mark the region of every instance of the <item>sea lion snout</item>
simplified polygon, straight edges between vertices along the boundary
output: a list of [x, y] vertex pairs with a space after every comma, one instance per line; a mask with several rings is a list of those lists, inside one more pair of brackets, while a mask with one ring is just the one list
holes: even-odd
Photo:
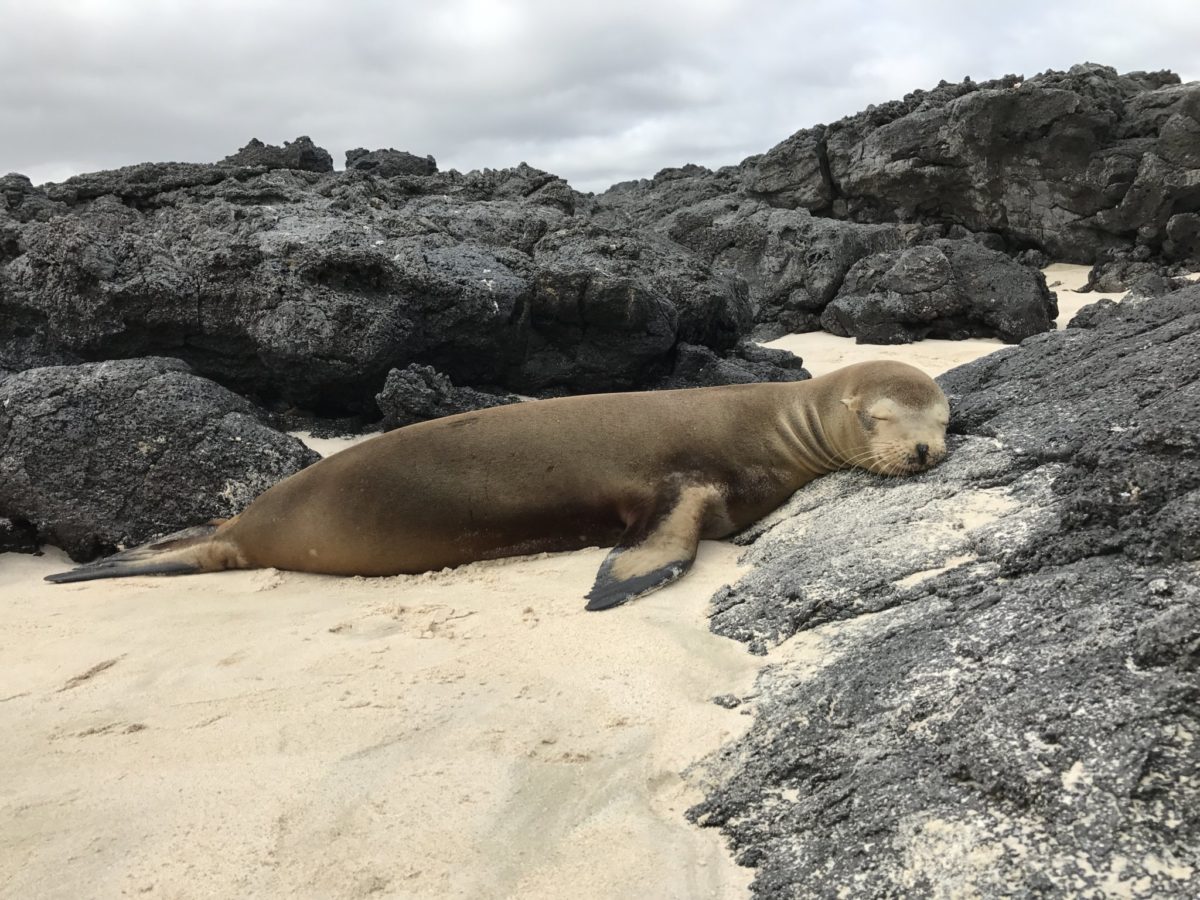
[[907, 460], [910, 467], [907, 473], [913, 473], [927, 470], [941, 462], [945, 455], [944, 439], [932, 448], [929, 443], [922, 441], [917, 442]]
[[923, 421], [919, 418], [914, 421], [910, 420], [907, 425], [917, 424], [927, 435], [917, 439], [896, 432], [906, 430], [903, 423], [889, 423], [873, 429], [869, 442], [869, 448], [864, 467], [878, 474], [889, 475], [912, 475], [932, 468], [942, 461], [945, 455], [944, 437], [933, 433], [943, 427], [936, 421]]

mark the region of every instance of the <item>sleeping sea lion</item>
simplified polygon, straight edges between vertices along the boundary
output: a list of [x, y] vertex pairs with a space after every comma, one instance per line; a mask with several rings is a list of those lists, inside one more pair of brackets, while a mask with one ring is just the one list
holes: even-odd
[[699, 540], [727, 537], [778, 507], [798, 488], [822, 474], [853, 466], [890, 476], [923, 472], [944, 458], [949, 406], [934, 380], [908, 364], [881, 361], [853, 365], [810, 380], [652, 392], [587, 395], [502, 406], [411, 425], [371, 439], [325, 459], [269, 488], [235, 518], [188, 530], [47, 579], [60, 583], [141, 574], [177, 574], [264, 567], [342, 575], [383, 576], [440, 569], [478, 560], [594, 546], [612, 546], [587, 597], [589, 610], [613, 607], [675, 581], [692, 566]]

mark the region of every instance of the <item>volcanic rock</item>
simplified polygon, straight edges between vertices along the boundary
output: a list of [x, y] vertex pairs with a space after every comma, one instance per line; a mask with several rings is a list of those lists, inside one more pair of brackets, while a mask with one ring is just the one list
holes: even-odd
[[1200, 891], [1195, 849], [1200, 829], [1200, 742], [1191, 739], [1200, 725], [1200, 439], [1200, 286], [1156, 298], [1104, 304], [1084, 327], [1039, 335], [941, 377], [952, 406], [950, 455], [938, 468], [915, 478], [889, 479], [858, 471], [822, 477], [745, 535], [754, 572], [716, 596], [712, 629], [745, 642], [758, 653], [790, 639], [758, 680], [755, 722], [749, 733], [708, 760], [709, 796], [689, 813], [697, 822], [723, 828], [743, 864], [754, 866], [756, 896], [1085, 895], [1118, 892], [1147, 897], [1191, 897]]
[[269, 486], [320, 458], [297, 440], [262, 425], [248, 401], [192, 373], [183, 362], [168, 359], [136, 359], [84, 365], [29, 369], [0, 381], [0, 519], [33, 525], [39, 541], [57, 544], [79, 562], [217, 517], [232, 517]]
[[423, 158], [410, 153], [389, 148], [371, 151], [362, 148], [346, 151], [346, 168], [362, 171], [378, 177], [389, 178], [399, 176], [423, 176], [435, 174], [438, 170], [434, 156], [428, 155]]
[[931, 245], [872, 255], [857, 262], [846, 276], [836, 298], [823, 311], [820, 322], [826, 331], [843, 336], [855, 336], [859, 343], [897, 344], [930, 337], [948, 339], [993, 336], [1012, 343], [1051, 329], [1058, 312], [1054, 294], [1050, 293], [1042, 274], [976, 242], [940, 240]]
[[448, 378], [431, 367], [413, 364], [403, 369], [394, 369], [389, 373], [383, 389], [375, 398], [383, 415], [382, 428], [388, 430], [431, 419], [517, 402], [523, 399], [518, 396], [489, 394], [469, 388], [455, 387]]
[[676, 359], [671, 374], [655, 387], [661, 389], [676, 389], [762, 382], [799, 381], [809, 379], [811, 375], [803, 366], [803, 361], [789, 351], [764, 347], [746, 340], [721, 357], [706, 347], [682, 343], [676, 349]]
[[223, 164], [237, 166], [259, 166], [271, 169], [281, 168], [324, 173], [333, 171], [333, 163], [331, 155], [323, 148], [314, 145], [308, 136], [301, 136], [281, 146], [267, 145], [255, 138], [237, 152], [222, 160]]

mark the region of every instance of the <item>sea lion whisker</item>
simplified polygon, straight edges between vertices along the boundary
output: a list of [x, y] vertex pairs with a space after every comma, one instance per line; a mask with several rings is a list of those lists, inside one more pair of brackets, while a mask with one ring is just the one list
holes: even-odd
[[874, 449], [868, 449], [852, 456], [844, 461], [843, 467], [848, 468], [860, 465], [865, 461], [874, 461], [876, 457]]

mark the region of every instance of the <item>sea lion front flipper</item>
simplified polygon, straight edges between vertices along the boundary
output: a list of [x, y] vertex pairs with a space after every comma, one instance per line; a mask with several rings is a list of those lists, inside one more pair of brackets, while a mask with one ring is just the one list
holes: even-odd
[[693, 484], [683, 486], [660, 498], [651, 514], [631, 525], [600, 566], [595, 582], [587, 595], [586, 609], [592, 611], [610, 608], [644, 595], [675, 581], [688, 571], [694, 561], [707, 510], [719, 496], [719, 490], [712, 484]]

